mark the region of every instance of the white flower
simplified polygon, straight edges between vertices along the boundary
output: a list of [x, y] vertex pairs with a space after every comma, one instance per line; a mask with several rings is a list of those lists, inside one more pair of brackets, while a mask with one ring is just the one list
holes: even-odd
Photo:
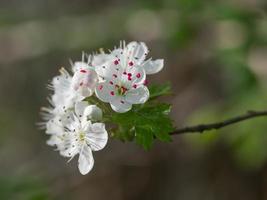
[[98, 78], [97, 74], [94, 69], [87, 64], [83, 62], [76, 62], [73, 68], [75, 69], [74, 74], [72, 80], [71, 88], [75, 91], [81, 96], [83, 97], [87, 97], [91, 96], [94, 92], [96, 84], [98, 80]]
[[64, 116], [64, 118], [56, 118], [52, 121], [49, 121], [47, 129], [47, 133], [52, 135], [47, 143], [50, 145], [57, 146], [57, 150], [59, 150], [61, 155], [65, 157], [71, 157], [71, 160], [75, 155], [79, 155], [78, 163], [78, 167], [80, 171], [83, 175], [88, 173], [92, 168], [94, 164], [94, 160], [92, 155], [92, 151], [98, 151], [104, 148], [107, 142], [108, 138], [107, 132], [103, 123], [92, 123], [91, 120], [96, 120], [93, 116], [99, 117], [100, 112], [99, 108], [94, 106], [89, 107], [87, 102], [79, 102], [75, 104], [75, 111], [71, 111]]
[[[73, 77], [69, 72], [63, 68], [60, 69], [60, 75], [54, 77], [49, 85], [49, 88], [54, 91], [49, 100], [51, 107], [47, 108], [41, 108], [46, 113], [43, 113], [45, 121], [47, 121], [55, 117], [55, 115], [61, 115], [65, 114], [68, 109], [73, 107], [75, 103], [81, 101], [87, 97], [93, 95], [98, 79], [97, 75], [93, 68], [89, 66], [90, 56], [87, 63], [83, 61], [79, 62], [72, 64]], [[83, 58], [84, 61], [84, 55]]]
[[153, 74], [159, 72], [163, 67], [163, 60], [159, 59], [154, 61], [150, 59], [145, 60], [148, 52], [147, 46], [142, 42], [141, 43], [135, 42], [131, 42], [126, 47], [125, 42], [122, 42], [119, 48], [115, 49], [109, 54], [101, 53], [93, 57], [92, 62], [92, 66], [94, 66], [96, 71], [99, 76], [100, 81], [96, 89], [96, 96], [100, 99], [105, 102], [109, 102], [111, 106], [114, 111], [123, 113], [129, 111], [133, 104], [140, 104], [144, 103], [148, 100], [149, 96], [149, 91], [146, 86], [147, 83], [146, 78], [146, 74]]
[[141, 104], [146, 102], [149, 97], [149, 91], [144, 84], [145, 79], [146, 75], [143, 68], [128, 66], [124, 68], [120, 66], [112, 61], [113, 62], [106, 62], [104, 66], [97, 70], [99, 75], [102, 77], [103, 81], [99, 82], [95, 91], [97, 97], [101, 100], [105, 102], [109, 102], [113, 110], [121, 113], [126, 112], [130, 110], [133, 104]]
[[[46, 133], [52, 136], [59, 136], [61, 137], [64, 133], [65, 129], [63, 128], [73, 120], [73, 115], [79, 116], [79, 118], [83, 121], [89, 121], [87, 120], [94, 121], [101, 121], [102, 117], [102, 110], [98, 107], [95, 105], [90, 105], [85, 101], [80, 101], [82, 102], [77, 102], [74, 107], [67, 110], [65, 110], [64, 114], [57, 114], [46, 122]], [[48, 142], [48, 144], [52, 146], [56, 145], [55, 141], [54, 143]]]
[[56, 109], [55, 112], [58, 113], [58, 112], [62, 113], [63, 109], [63, 107], [69, 107], [73, 106], [74, 99], [75, 96], [72, 90], [71, 89], [72, 76], [63, 68], [62, 67], [59, 71], [60, 73], [61, 74], [53, 78], [51, 83], [49, 87], [53, 90], [54, 93], [52, 94], [50, 103], [51, 103], [54, 108]]
[[146, 61], [146, 57], [149, 51], [145, 43], [141, 42], [135, 42], [135, 41], [128, 43], [130, 44], [125, 45], [125, 41], [124, 41], [120, 43], [120, 47], [119, 48], [115, 48], [110, 54], [105, 54], [102, 52], [99, 54], [94, 56], [92, 60], [92, 66], [98, 67], [102, 66], [106, 62], [110, 60], [112, 60], [119, 65], [125, 68], [125, 67], [129, 65], [133, 67], [143, 67], [145, 71], [146, 74], [154, 74], [158, 72], [163, 68], [164, 64], [164, 60], [162, 59], [152, 60], [151, 58], [147, 60]]

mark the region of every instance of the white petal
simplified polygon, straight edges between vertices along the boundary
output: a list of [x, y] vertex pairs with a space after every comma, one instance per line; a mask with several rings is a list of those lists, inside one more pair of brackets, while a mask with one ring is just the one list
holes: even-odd
[[109, 102], [113, 100], [112, 99], [116, 98], [114, 85], [115, 83], [112, 85], [108, 82], [110, 81], [103, 81], [105, 82], [98, 83], [96, 87], [95, 92], [96, 96], [101, 100], [105, 102]]
[[48, 139], [46, 143], [48, 144], [46, 145], [53, 146], [58, 145], [62, 142], [61, 141], [59, 137], [55, 135], [51, 135], [49, 139]]
[[84, 175], [90, 172], [94, 164], [94, 161], [91, 149], [86, 145], [85, 144], [82, 148], [82, 149], [79, 156], [78, 163], [78, 167], [81, 174]]
[[116, 112], [123, 113], [129, 111], [132, 107], [132, 105], [130, 103], [126, 102], [124, 98], [117, 98], [115, 99], [114, 99], [110, 102], [111, 106], [112, 109]]
[[111, 53], [115, 58], [119, 58], [120, 60], [120, 56], [123, 55], [124, 49], [120, 48], [116, 49], [114, 49]]
[[75, 72], [85, 68], [88, 68], [89, 67], [87, 63], [80, 61], [82, 62], [75, 62], [73, 66], [72, 67], [72, 71]]
[[107, 132], [105, 128], [105, 124], [103, 123], [93, 123], [90, 128], [86, 131], [86, 140], [90, 146], [93, 151], [98, 151], [102, 149], [106, 146], [108, 140], [108, 136]]
[[95, 105], [89, 105], [89, 107], [88, 105], [84, 111], [84, 115], [86, 118], [87, 119], [93, 120], [97, 121], [102, 119], [102, 110], [100, 108]]
[[131, 87], [134, 84], [141, 84], [145, 81], [146, 77], [146, 74], [144, 69], [142, 68], [144, 67], [139, 66], [135, 66], [133, 67], [127, 67], [126, 70], [127, 75], [122, 75], [122, 81], [127, 83], [128, 77], [129, 79], [128, 74], [131, 74]]
[[117, 78], [122, 72], [123, 70], [119, 60], [115, 57], [114, 58], [112, 57], [113, 58], [109, 60], [101, 65], [95, 66], [95, 70], [97, 74], [101, 77], [105, 78], [106, 79], [113, 79], [115, 75]]
[[140, 104], [144, 103], [148, 100], [149, 96], [149, 91], [146, 86], [141, 86], [136, 89], [133, 89], [128, 92], [127, 91], [126, 97], [126, 101], [132, 104]]
[[94, 55], [92, 61], [92, 66], [101, 66], [106, 62], [111, 59], [111, 56], [108, 54], [100, 53], [102, 54]]
[[64, 156], [65, 157], [73, 157], [79, 153], [79, 148], [78, 143], [75, 139], [75, 137], [73, 137], [73, 133], [69, 133], [65, 132], [65, 135], [60, 136], [61, 142], [57, 145], [59, 152], [60, 150], [60, 155]]
[[71, 85], [71, 81], [72, 79], [68, 72], [63, 68], [60, 69], [61, 75], [54, 77], [51, 83], [51, 87], [53, 88], [54, 92], [54, 93], [51, 98], [54, 105], [54, 106], [63, 105], [65, 101], [65, 99], [69, 94], [70, 89]]
[[152, 61], [151, 59], [147, 61], [142, 65], [144, 67], [146, 74], [153, 74], [157, 73], [162, 70], [162, 69], [164, 65], [164, 60], [162, 59], [158, 59], [154, 61]]
[[56, 116], [52, 119], [47, 122], [46, 127], [46, 133], [49, 134], [56, 134], [58, 135], [63, 133], [64, 131], [64, 127], [61, 116], [57, 116], [59, 115]]
[[128, 44], [127, 47], [130, 59], [132, 61], [135, 63], [140, 64], [144, 61], [148, 52], [148, 49], [145, 43], [141, 42], [140, 43], [134, 42], [132, 42]]
[[110, 53], [114, 56], [113, 59], [114, 60], [118, 60], [121, 67], [123, 69], [128, 65], [127, 61], [128, 61], [127, 49], [126, 49], [119, 48], [114, 50]]
[[75, 113], [78, 117], [83, 116], [83, 114], [85, 110], [88, 105], [88, 102], [84, 101], [80, 101], [82, 102], [77, 102], [75, 105]]
[[87, 97], [92, 95], [96, 85], [98, 78], [96, 73], [93, 69], [87, 68], [89, 69], [81, 69], [75, 72], [73, 77], [72, 79], [72, 83], [71, 85], [72, 89], [80, 93], [82, 96]]

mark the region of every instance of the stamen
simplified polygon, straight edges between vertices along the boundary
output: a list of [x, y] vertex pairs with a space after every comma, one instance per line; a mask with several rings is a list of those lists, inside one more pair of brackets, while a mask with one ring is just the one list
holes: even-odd
[[117, 61], [116, 59], [114, 62], [115, 65], [118, 65], [119, 63], [118, 59]]
[[86, 73], [88, 71], [81, 69], [83, 70], [80, 70], [81, 73]]
[[143, 84], [146, 86], [148, 85], [148, 80], [146, 79]]

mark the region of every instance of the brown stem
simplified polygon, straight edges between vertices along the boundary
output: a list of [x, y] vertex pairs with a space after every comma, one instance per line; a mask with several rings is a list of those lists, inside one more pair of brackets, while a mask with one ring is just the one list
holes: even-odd
[[190, 126], [179, 129], [176, 130], [169, 134], [174, 135], [188, 133], [202, 133], [205, 131], [207, 131], [215, 129], [219, 129], [230, 125], [244, 121], [250, 119], [263, 116], [267, 116], [267, 111], [248, 111], [248, 112], [242, 115], [237, 116], [226, 120], [221, 122], [206, 124], [202, 124], [194, 126]]

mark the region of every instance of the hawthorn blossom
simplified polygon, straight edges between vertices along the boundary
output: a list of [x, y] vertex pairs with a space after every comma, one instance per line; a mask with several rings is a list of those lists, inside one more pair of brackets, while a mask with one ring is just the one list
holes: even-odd
[[43, 118], [47, 121], [51, 119], [56, 115], [60, 115], [65, 114], [66, 110], [73, 107], [75, 103], [83, 100], [87, 97], [93, 95], [98, 79], [98, 77], [94, 69], [88, 65], [90, 59], [89, 58], [87, 63], [83, 61], [79, 62], [75, 62], [72, 66], [73, 75], [70, 74], [66, 69], [62, 68], [59, 70], [60, 74], [52, 79], [51, 83], [47, 87], [54, 91], [49, 99], [50, 107], [46, 108], [42, 108], [43, 114]]
[[115, 62], [111, 61], [112, 62], [106, 62], [104, 66], [100, 67], [103, 69], [97, 69], [98, 74], [102, 77], [102, 81], [99, 82], [95, 91], [97, 97], [101, 100], [109, 103], [114, 111], [122, 113], [130, 110], [133, 104], [140, 104], [144, 103], [148, 100], [149, 96], [149, 90], [144, 84], [146, 76], [145, 72], [143, 68], [134, 67], [130, 67], [123, 68]]
[[128, 66], [129, 65], [135, 67], [143, 67], [145, 71], [145, 73], [149, 75], [157, 73], [162, 70], [162, 69], [164, 65], [164, 60], [162, 59], [152, 60], [150, 57], [147, 61], [146, 58], [147, 56], [149, 51], [145, 43], [133, 41], [126, 45], [124, 41], [120, 43], [120, 47], [119, 48], [115, 48], [110, 54], [104, 54], [106, 53], [102, 52], [99, 54], [94, 56], [92, 60], [92, 66], [99, 66], [103, 65], [106, 61], [112, 60], [124, 68]]
[[[82, 61], [83, 62], [75, 62], [72, 68], [74, 73], [72, 80], [71, 88], [79, 94], [84, 97], [88, 97], [92, 95], [94, 92], [95, 87], [98, 80], [98, 76], [93, 67], [89, 66], [89, 64]], [[89, 57], [88, 60], [90, 60]]]
[[89, 105], [87, 101], [83, 101], [79, 102], [76, 102], [74, 107], [70, 109], [66, 109], [64, 110], [64, 114], [55, 114], [51, 119], [47, 120], [46, 124], [45, 125], [46, 130], [46, 134], [51, 135], [51, 139], [47, 141], [48, 145], [53, 146], [57, 146], [58, 144], [56, 141], [63, 135], [65, 131], [64, 127], [72, 121], [73, 115], [79, 116], [83, 121], [89, 120], [92, 121], [101, 121], [102, 117], [102, 110], [98, 107], [94, 105]]
[[[102, 116], [101, 110], [97, 107], [93, 105], [88, 105], [88, 103], [83, 101], [75, 104], [74, 111], [69, 112], [62, 118], [57, 117], [51, 121], [47, 122], [47, 129], [46, 133], [51, 134], [51, 136], [47, 143], [52, 146], [56, 146], [61, 155], [65, 157], [70, 157], [71, 159], [77, 155], [79, 155], [78, 162], [78, 167], [81, 174], [85, 175], [93, 168], [94, 162], [92, 151], [98, 151], [104, 148], [107, 142], [108, 138], [107, 132], [105, 128], [105, 124], [101, 123], [93, 123], [92, 121], [100, 120], [99, 116]], [[92, 117], [96, 116], [97, 118]]]
[[148, 49], [144, 42], [132, 42], [126, 45], [125, 42], [121, 42], [119, 47], [107, 54], [102, 51], [98, 54], [93, 56], [87, 56], [83, 53], [82, 60], [77, 62], [71, 63], [73, 71], [69, 72], [63, 68], [60, 69], [60, 75], [54, 77], [48, 87], [54, 91], [49, 99], [50, 107], [42, 108], [44, 122], [42, 124], [46, 130], [46, 132], [50, 137], [47, 142], [48, 145], [55, 147], [61, 156], [69, 158], [69, 161], [78, 155], [78, 168], [81, 174], [85, 175], [90, 172], [94, 165], [93, 151], [98, 151], [102, 149], [106, 146], [108, 139], [108, 135], [102, 117], [103, 114], [101, 109], [95, 105], [89, 105], [89, 102], [95, 102], [95, 99], [91, 97], [95, 93], [96, 97], [102, 101], [109, 103], [114, 111], [121, 113], [127, 112], [131, 109], [133, 104], [144, 104], [149, 98], [149, 92], [146, 79], [147, 75], [159, 72], [163, 67], [164, 63], [163, 59], [152, 60], [151, 58], [147, 59]]

